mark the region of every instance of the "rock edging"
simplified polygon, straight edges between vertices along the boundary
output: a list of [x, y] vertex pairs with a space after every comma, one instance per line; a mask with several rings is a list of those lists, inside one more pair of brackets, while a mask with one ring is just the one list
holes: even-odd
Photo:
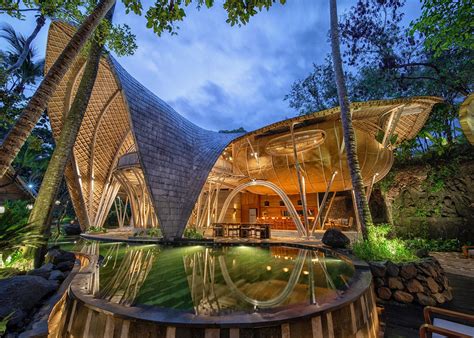
[[397, 264], [390, 261], [382, 262], [368, 262], [373, 275], [374, 283], [377, 297], [379, 302], [394, 301], [401, 303], [417, 303], [426, 306], [428, 305], [433, 306], [452, 300], [452, 293], [447, 276], [438, 261], [432, 257], [428, 257], [416, 262], [402, 263]]

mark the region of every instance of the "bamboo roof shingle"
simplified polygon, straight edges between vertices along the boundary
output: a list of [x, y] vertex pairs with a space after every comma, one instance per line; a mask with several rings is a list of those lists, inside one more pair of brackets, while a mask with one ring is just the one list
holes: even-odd
[[[229, 144], [237, 144], [248, 138], [254, 139], [271, 135], [287, 133], [291, 124], [298, 123], [303, 127], [317, 123], [339, 120], [339, 107], [274, 123], [246, 134], [224, 134], [203, 129], [190, 122], [127, 73], [115, 59], [107, 55], [101, 58], [97, 79], [94, 85], [91, 98], [74, 147], [72, 157], [65, 173], [66, 179], [76, 213], [82, 226], [99, 225], [96, 221], [105, 219], [103, 213], [105, 209], [104, 195], [110, 196], [110, 188], [114, 170], [120, 157], [131, 152], [137, 152], [146, 183], [147, 192], [151, 198], [163, 235], [168, 238], [181, 237], [199, 195], [220, 155]], [[433, 105], [441, 100], [433, 97], [419, 97], [406, 99], [375, 101], [352, 104], [354, 126], [373, 136], [390, 125], [390, 115], [395, 109], [399, 114], [394, 132], [398, 135], [394, 147], [405, 139], [413, 138], [424, 124]], [[63, 119], [73, 101], [85, 63], [84, 57], [79, 56], [64, 77], [49, 103], [48, 110], [54, 137], [59, 137]], [[62, 22], [53, 22], [49, 28], [46, 58], [46, 72], [52, 65], [74, 33], [74, 28]]]

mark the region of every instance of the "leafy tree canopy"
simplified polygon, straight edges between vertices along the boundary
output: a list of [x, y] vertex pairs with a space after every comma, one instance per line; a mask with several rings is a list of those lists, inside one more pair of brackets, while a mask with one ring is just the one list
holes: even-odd
[[219, 130], [219, 133], [246, 133], [247, 131], [242, 127], [239, 128], [230, 130]]
[[424, 42], [426, 49], [434, 52], [436, 56], [441, 56], [444, 52], [454, 49], [474, 49], [474, 5], [471, 0], [459, 0], [455, 1], [449, 0], [422, 0], [422, 15], [414, 23], [411, 31], [412, 35], [418, 32], [425, 36]]
[[[463, 137], [458, 127], [457, 116], [459, 103], [473, 90], [474, 68], [472, 64], [474, 49], [454, 44], [437, 54], [428, 48], [422, 35], [412, 33], [411, 29], [402, 25], [404, 0], [360, 0], [343, 15], [340, 21], [340, 29], [344, 52], [344, 62], [348, 65], [346, 77], [350, 101], [362, 101], [424, 95], [442, 96], [446, 102], [435, 106], [429, 119], [416, 139], [407, 142], [398, 148], [398, 157], [410, 158], [415, 152], [433, 150], [439, 154], [448, 151], [453, 144], [463, 142]], [[285, 100], [302, 115], [336, 106], [338, 100], [331, 60], [328, 56], [324, 62], [313, 66], [313, 71], [304, 79], [295, 81], [289, 94], [285, 96]]]
[[[80, 22], [89, 14], [96, 4], [95, 0], [0, 0], [0, 12], [20, 19], [24, 19], [24, 12], [31, 11], [37, 11], [40, 15], [75, 22]], [[159, 36], [165, 32], [176, 35], [179, 29], [178, 22], [183, 20], [186, 15], [185, 9], [192, 4], [193, 0], [157, 0], [144, 11], [141, 0], [122, 0], [127, 14], [131, 12], [141, 16], [145, 11], [146, 26]], [[119, 55], [131, 55], [136, 49], [135, 38], [128, 25], [113, 25], [104, 21], [101, 27], [95, 35], [95, 39], [105, 39], [107, 48], [114, 51]], [[222, 7], [228, 12], [227, 22], [231, 25], [244, 25], [249, 22], [250, 17], [265, 9], [269, 10], [272, 5], [277, 2], [284, 4], [287, 0], [225, 0]], [[210, 9], [214, 4], [214, 0], [194, 0], [194, 4], [199, 9], [205, 6]]]

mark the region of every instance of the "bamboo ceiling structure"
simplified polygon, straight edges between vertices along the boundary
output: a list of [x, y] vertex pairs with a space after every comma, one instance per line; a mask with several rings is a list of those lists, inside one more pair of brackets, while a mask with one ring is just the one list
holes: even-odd
[[[333, 190], [349, 190], [351, 186], [343, 146], [338, 107], [278, 122], [245, 134], [224, 134], [205, 130], [188, 121], [132, 77], [111, 56], [105, 55], [101, 60], [97, 78], [65, 176], [76, 213], [83, 228], [102, 225], [119, 190], [148, 201], [137, 208], [147, 210], [146, 219], [153, 219], [153, 225], [159, 224], [166, 239], [181, 236], [200, 194], [214, 181], [233, 187], [255, 179], [272, 181], [288, 194], [296, 192], [294, 169], [296, 160], [301, 163], [308, 182], [308, 191], [323, 191], [328, 185], [328, 179], [335, 170], [341, 171], [334, 183]], [[413, 98], [355, 103], [351, 106], [365, 184], [377, 173], [380, 180], [392, 166], [394, 148], [404, 140], [415, 137], [426, 121], [432, 106], [441, 100], [435, 97], [417, 97]], [[85, 57], [79, 56], [66, 74], [49, 103], [48, 110], [54, 137], [58, 139], [64, 117], [72, 103], [80, 81], [85, 64]], [[75, 31], [70, 25], [60, 22], [53, 22], [49, 29], [45, 67], [47, 72]], [[131, 154], [138, 160], [129, 167], [119, 166], [120, 160]], [[297, 158], [291, 156], [291, 144], [297, 142]], [[248, 191], [267, 194], [259, 187], [250, 187]], [[294, 127], [294, 141], [290, 131]]]

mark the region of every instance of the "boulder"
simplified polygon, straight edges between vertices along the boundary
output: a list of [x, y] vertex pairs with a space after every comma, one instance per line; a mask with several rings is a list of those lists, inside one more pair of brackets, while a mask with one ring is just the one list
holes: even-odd
[[389, 260], [386, 264], [387, 274], [392, 277], [397, 277], [399, 274], [399, 270], [400, 270], [398, 266], [394, 263], [390, 261]]
[[55, 267], [54, 264], [50, 263], [47, 263], [45, 264], [39, 268], [31, 270], [27, 272], [27, 275], [38, 276], [48, 279], [52, 271]]
[[427, 278], [427, 277], [421, 274], [418, 274], [416, 277], [417, 280], [424, 282], [426, 282]]
[[415, 251], [415, 255], [418, 257], [423, 258], [428, 256], [429, 255], [429, 251], [427, 249], [421, 248], [422, 249], [418, 249]]
[[423, 292], [424, 289], [422, 284], [416, 279], [410, 279], [406, 284], [407, 290], [412, 293], [416, 293]]
[[16, 276], [0, 280], [0, 318], [4, 318], [13, 312], [12, 318], [8, 321], [10, 327], [21, 326], [23, 321], [31, 310], [46, 296], [56, 290], [59, 284], [55, 281], [49, 281], [42, 277], [33, 275], [24, 275], [22, 276]]
[[53, 270], [50, 275], [48, 279], [51, 280], [63, 281], [65, 278], [64, 273], [59, 270]]
[[388, 284], [390, 289], [394, 289], [403, 290], [404, 288], [403, 282], [398, 278], [396, 277], [389, 277], [388, 280]]
[[418, 265], [418, 269], [423, 272], [426, 276], [430, 276], [436, 278], [438, 275], [438, 270], [437, 272], [438, 267], [436, 266], [434, 261], [430, 260], [425, 260], [425, 261], [421, 263]]
[[430, 296], [427, 295], [423, 293], [417, 293], [416, 296], [418, 303], [424, 306], [434, 306], [436, 305], [436, 301]]
[[441, 283], [444, 288], [445, 289], [449, 289], [449, 281], [447, 277], [448, 276], [443, 275], [442, 278], [442, 283]]
[[375, 277], [374, 279], [374, 283], [376, 287], [380, 287], [385, 286], [385, 282], [384, 279], [383, 279], [379, 277]]
[[428, 277], [427, 280], [427, 285], [430, 290], [433, 294], [436, 293], [438, 293], [439, 289], [440, 289], [438, 284], [436, 282], [432, 277]]
[[81, 230], [80, 225], [77, 223], [68, 223], [62, 225], [62, 228], [65, 234], [69, 236], [75, 236], [80, 235], [82, 231]]
[[426, 276], [431, 276], [431, 275], [428, 269], [427, 269], [423, 266], [422, 265], [418, 265], [417, 268], [419, 272], [419, 274], [422, 274]]
[[75, 255], [71, 252], [65, 251], [56, 247], [54, 247], [49, 250], [46, 256], [46, 262], [51, 262], [56, 265], [62, 262], [70, 261], [71, 262], [75, 262]]
[[453, 297], [452, 293], [451, 288], [449, 288], [445, 290], [442, 294], [447, 301], [451, 301], [453, 298]]
[[404, 303], [412, 303], [414, 299], [414, 296], [409, 293], [403, 291], [397, 290], [393, 295], [394, 299], [399, 302]]
[[431, 296], [436, 300], [436, 301], [438, 304], [442, 304], [446, 301], [445, 297], [441, 294], [440, 293], [436, 293]]
[[350, 243], [350, 242], [349, 238], [345, 235], [344, 235], [340, 229], [334, 228], [329, 228], [324, 234], [322, 240], [323, 244], [324, 244], [333, 248], [343, 248], [347, 247]]
[[61, 271], [63, 272], [71, 270], [74, 266], [74, 262], [70, 261], [64, 261], [66, 262], [61, 262], [57, 264], [56, 268]]
[[401, 276], [406, 279], [410, 279], [416, 276], [418, 272], [416, 267], [413, 263], [409, 263], [401, 266], [400, 273]]
[[385, 277], [386, 273], [386, 267], [383, 263], [379, 262], [369, 262], [369, 264], [372, 274], [376, 277]]
[[385, 287], [381, 287], [377, 289], [377, 293], [379, 297], [380, 298], [384, 300], [389, 300], [391, 298], [392, 294], [392, 293], [389, 288]]

